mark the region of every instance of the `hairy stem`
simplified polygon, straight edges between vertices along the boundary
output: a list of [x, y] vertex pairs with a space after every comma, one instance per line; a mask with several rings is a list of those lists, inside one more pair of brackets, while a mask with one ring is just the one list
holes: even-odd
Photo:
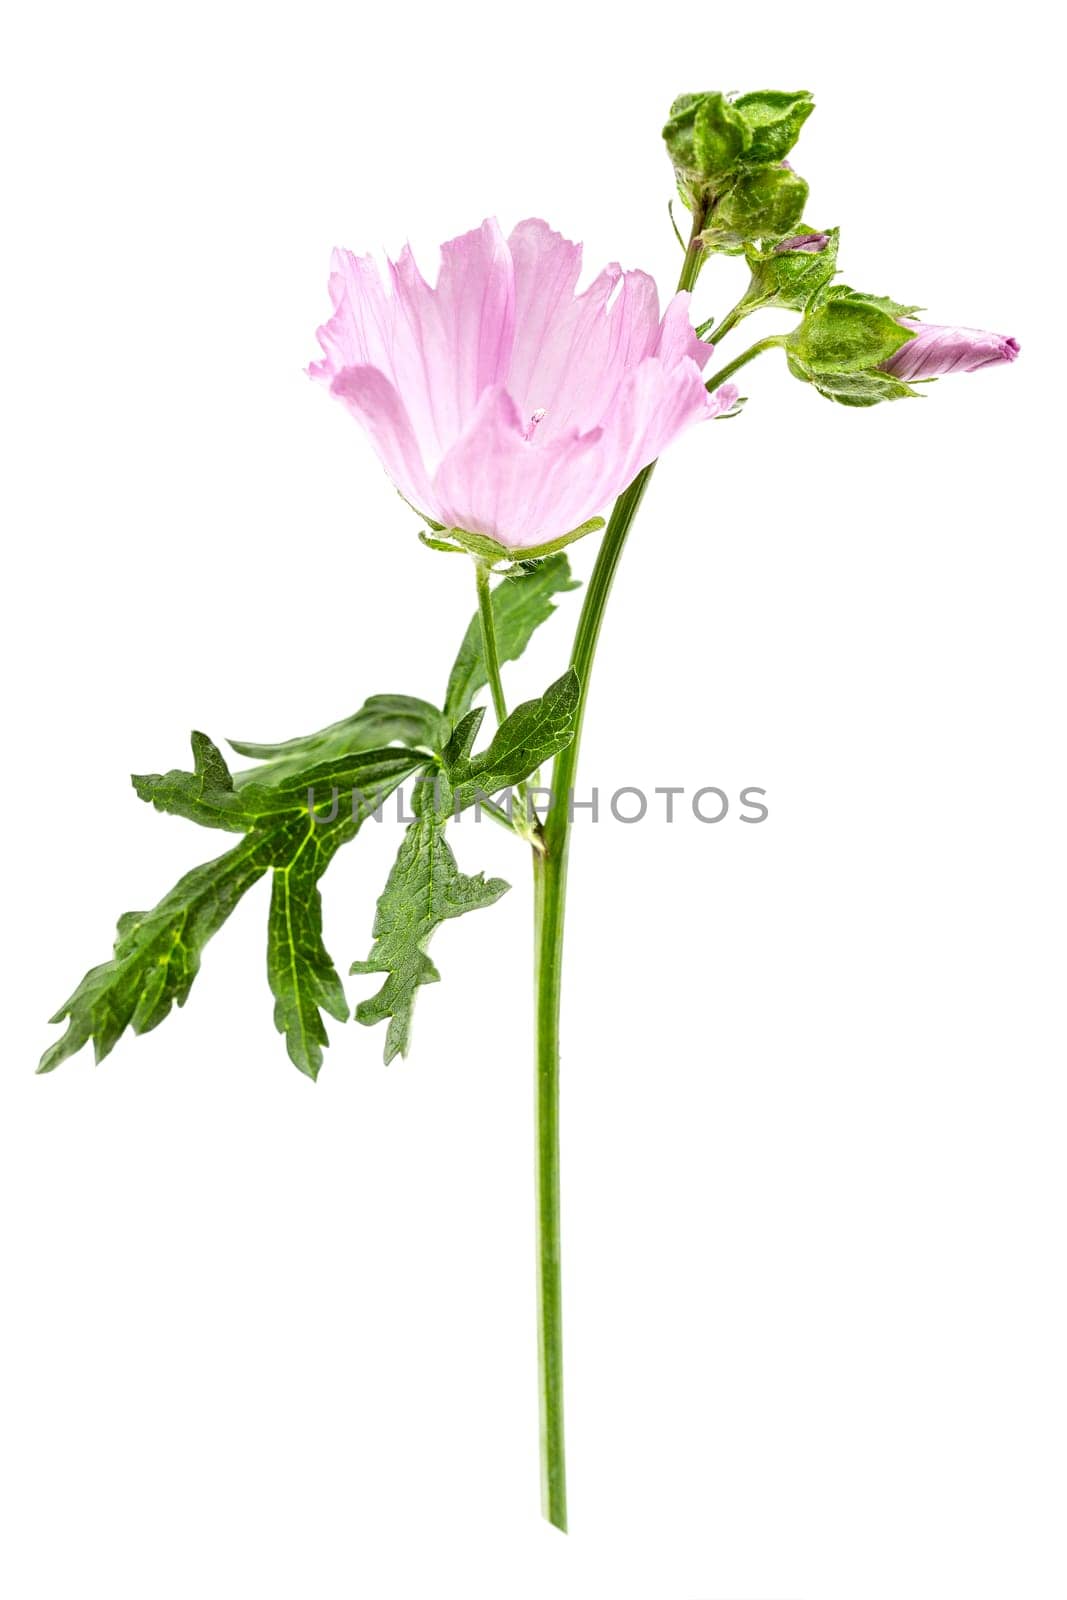
[[706, 381], [706, 387], [709, 392], [713, 392], [743, 367], [759, 355], [767, 350], [781, 346], [786, 336], [779, 334], [768, 336], [755, 343]]
[[746, 295], [729, 311], [717, 325], [713, 327], [713, 320], [700, 325], [697, 329], [697, 335], [714, 347], [725, 337], [746, 317], [759, 308], [762, 302], [758, 300], [750, 300]]
[[[535, 931], [537, 1260], [537, 1302], [542, 1488], [542, 1506], [546, 1520], [565, 1532], [567, 1525], [563, 1367], [560, 1203], [559, 1094], [559, 1028], [568, 851], [581, 732], [593, 663], [607, 600], [626, 539], [654, 469], [655, 462], [644, 469], [617, 501], [605, 531], [584, 600], [570, 660], [580, 680], [580, 697], [574, 741], [555, 758], [551, 785], [552, 799], [541, 830], [540, 849], [534, 853]], [[704, 212], [695, 212], [678, 289], [692, 289], [705, 255], [701, 236]]]

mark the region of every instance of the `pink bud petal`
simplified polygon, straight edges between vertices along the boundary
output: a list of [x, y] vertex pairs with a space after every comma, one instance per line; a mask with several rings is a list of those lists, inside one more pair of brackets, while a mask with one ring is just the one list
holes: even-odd
[[906, 381], [933, 378], [954, 373], [976, 371], [986, 366], [1013, 362], [1019, 352], [1019, 344], [1014, 338], [990, 332], [961, 327], [932, 325], [905, 318], [900, 320], [904, 327], [915, 330], [915, 336], [900, 347], [882, 366], [883, 370]]

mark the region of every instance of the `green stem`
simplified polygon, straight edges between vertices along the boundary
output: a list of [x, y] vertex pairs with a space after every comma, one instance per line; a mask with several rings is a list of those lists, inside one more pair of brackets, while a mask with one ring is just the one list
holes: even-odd
[[490, 592], [490, 569], [487, 562], [476, 557], [475, 564], [477, 595], [484, 659], [494, 710], [499, 725], [508, 717], [502, 683]]
[[[498, 725], [503, 723], [507, 716], [507, 710], [501, 675], [490, 589], [490, 568], [486, 561], [475, 558], [476, 583], [483, 652], [494, 709]], [[516, 784], [515, 797], [519, 820], [492, 801], [481, 801], [482, 808], [497, 821], [526, 841], [539, 853], [541, 848], [540, 827], [529, 806], [527, 782], [523, 781]]]
[[706, 381], [706, 388], [712, 393], [735, 373], [764, 351], [784, 345], [785, 335], [770, 335], [755, 343]]
[[580, 735], [592, 665], [607, 599], [627, 534], [654, 469], [654, 463], [644, 469], [616, 503], [598, 555], [579, 622], [571, 660], [582, 686], [574, 741], [556, 758], [552, 776], [552, 800], [541, 831], [542, 850], [534, 854], [535, 936], [538, 1296], [538, 1338], [543, 1512], [548, 1521], [565, 1532], [567, 1526], [563, 1402], [559, 1144], [559, 1022], [568, 853]]
[[746, 317], [759, 308], [763, 302], [758, 299], [750, 299], [747, 294], [729, 311], [718, 325], [713, 328], [711, 322], [703, 324], [697, 328], [697, 335], [714, 347], [725, 337]]
[[[559, 1137], [559, 1022], [568, 856], [573, 797], [582, 727], [592, 668], [606, 604], [626, 539], [654, 469], [655, 462], [646, 467], [617, 500], [603, 537], [584, 600], [571, 657], [581, 685], [574, 740], [555, 759], [551, 784], [552, 798], [534, 855], [536, 1064], [537, 1296], [542, 1505], [546, 1519], [564, 1532], [567, 1526], [563, 1369]], [[696, 212], [678, 289], [691, 290], [703, 263], [703, 212]]]

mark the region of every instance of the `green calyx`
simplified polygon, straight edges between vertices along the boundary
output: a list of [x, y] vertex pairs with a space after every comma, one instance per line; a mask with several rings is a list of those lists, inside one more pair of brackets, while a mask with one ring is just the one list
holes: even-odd
[[[800, 225], [793, 235], [760, 245], [749, 243], [744, 251], [751, 273], [750, 285], [744, 298], [747, 308], [768, 307], [803, 310], [817, 293], [829, 283], [836, 273], [839, 243], [839, 229], [835, 228], [822, 232]], [[817, 242], [817, 246], [805, 245], [805, 239]]]
[[703, 236], [706, 249], [719, 253], [738, 254], [754, 241], [779, 237], [798, 227], [808, 198], [809, 186], [804, 179], [787, 167], [773, 165], [742, 172], [716, 202]]
[[439, 537], [420, 531], [419, 538], [428, 548], [448, 553], [465, 553], [487, 563], [490, 568], [496, 568], [502, 563], [507, 563], [510, 571], [520, 567], [526, 562], [540, 560], [557, 553], [577, 540], [603, 528], [605, 524], [603, 517], [593, 517], [575, 529], [550, 541], [532, 547], [509, 547], [486, 535], [455, 528], [436, 530], [443, 536]]
[[844, 285], [828, 285], [809, 301], [803, 320], [785, 339], [788, 364], [793, 375], [814, 387], [824, 397], [846, 405], [869, 406], [883, 401], [916, 396], [916, 389], [878, 368], [915, 335], [899, 321], [922, 308], [859, 292]]
[[806, 182], [783, 163], [815, 105], [809, 92], [766, 91], [729, 98], [718, 92], [682, 95], [674, 103], [663, 134], [685, 205], [708, 220], [702, 236], [707, 250], [723, 253], [739, 253], [748, 242], [785, 235], [798, 225], [808, 193]]
[[751, 131], [741, 113], [719, 92], [682, 95], [674, 101], [663, 135], [681, 185], [688, 184], [695, 188], [731, 173], [737, 167], [751, 143]]

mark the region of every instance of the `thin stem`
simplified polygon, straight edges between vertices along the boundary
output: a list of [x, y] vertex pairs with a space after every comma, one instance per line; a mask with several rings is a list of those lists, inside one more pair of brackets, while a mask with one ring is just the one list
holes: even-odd
[[[488, 562], [475, 558], [476, 582], [484, 659], [497, 723], [502, 724], [508, 715], [503, 688], [490, 589], [490, 571]], [[519, 811], [519, 821], [491, 800], [481, 802], [483, 807], [494, 819], [531, 844], [537, 854], [542, 850], [539, 822], [530, 814], [527, 783], [523, 780], [516, 785], [515, 798]]]
[[707, 214], [706, 206], [697, 206], [694, 210], [690, 236], [678, 284], [678, 291], [692, 291], [704, 261], [705, 251], [702, 234]]
[[488, 563], [475, 557], [476, 587], [484, 658], [494, 709], [498, 724], [503, 723], [507, 716], [507, 709], [502, 685], [491, 598], [489, 578], [490, 571]]
[[714, 347], [736, 327], [740, 321], [759, 308], [761, 302], [749, 300], [746, 295], [729, 311], [718, 325], [713, 328], [710, 322], [702, 325], [697, 329], [698, 336]]
[[[606, 604], [625, 541], [654, 469], [655, 462], [646, 467], [617, 500], [603, 537], [584, 600], [571, 657], [581, 687], [574, 739], [555, 759], [551, 786], [552, 798], [541, 830], [540, 849], [534, 854], [536, 1063], [537, 1293], [539, 1385], [543, 1513], [548, 1521], [565, 1532], [567, 1524], [564, 1409], [560, 1208], [559, 1093], [559, 1031], [563, 941], [570, 828], [581, 733], [594, 658]], [[696, 210], [678, 289], [691, 291], [703, 263], [704, 249], [701, 236], [706, 214]]]
[[508, 814], [507, 810], [490, 798], [479, 797], [477, 805], [487, 815], [514, 835], [518, 831], [513, 820]]
[[764, 351], [781, 346], [786, 336], [779, 334], [768, 336], [755, 343], [710, 378], [705, 385], [709, 392], [713, 392], [735, 373]]

